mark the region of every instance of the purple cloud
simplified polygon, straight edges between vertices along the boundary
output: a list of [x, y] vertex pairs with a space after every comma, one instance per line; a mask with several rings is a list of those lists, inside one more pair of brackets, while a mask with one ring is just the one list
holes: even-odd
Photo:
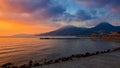
[[[0, 4], [0, 10], [8, 9], [6, 11], [6, 12], [11, 13], [9, 17], [16, 19], [16, 18], [20, 18], [24, 20], [30, 20], [28, 19], [32, 20], [30, 19], [37, 21], [49, 21], [50, 23], [52, 22], [56, 22], [63, 21], [67, 23], [73, 22], [77, 21], [76, 22], [86, 21], [99, 19], [100, 21], [101, 19], [102, 18], [107, 17], [110, 13], [112, 14], [116, 14], [120, 13], [120, 7], [119, 9], [120, 4], [120, 0], [1, 0], [0, 2], [2, 2], [4, 4], [5, 8], [1, 6], [4, 6]], [[5, 9], [2, 9], [3, 8]], [[74, 10], [76, 11], [73, 11]]]
[[5, 0], [3, 1], [10, 10], [11, 11], [15, 12], [13, 11], [16, 10], [14, 11], [19, 10], [19, 12], [33, 12], [39, 9], [43, 9], [49, 7], [51, 4], [51, 0]]
[[87, 6], [87, 7], [100, 8], [109, 8], [111, 10], [109, 11], [115, 12], [119, 12], [120, 14], [120, 7], [119, 9], [120, 4], [120, 0], [75, 0], [77, 1], [81, 4], [83, 4]]

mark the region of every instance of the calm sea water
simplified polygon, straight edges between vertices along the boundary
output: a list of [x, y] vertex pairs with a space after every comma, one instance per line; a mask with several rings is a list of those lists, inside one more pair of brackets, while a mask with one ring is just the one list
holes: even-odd
[[7, 62], [11, 62], [17, 64], [21, 64], [26, 63], [30, 60], [33, 59], [31, 60], [38, 61], [42, 61], [42, 59], [47, 58], [56, 58], [64, 56], [68, 56], [74, 54], [89, 52], [102, 51], [102, 50], [111, 49], [117, 47], [119, 47], [120, 46], [120, 42], [107, 41], [103, 40], [99, 40], [85, 39], [59, 39], [61, 40], [57, 39], [41, 40], [38, 38], [0, 38], [0, 65]]

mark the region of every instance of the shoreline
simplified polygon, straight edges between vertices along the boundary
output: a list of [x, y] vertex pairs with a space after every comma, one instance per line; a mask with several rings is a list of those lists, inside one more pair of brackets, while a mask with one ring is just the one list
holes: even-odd
[[82, 59], [83, 59], [87, 58], [101, 55], [106, 54], [112, 53], [115, 52], [120, 51], [120, 47], [118, 48], [116, 48], [111, 50], [109, 49], [105, 51], [98, 51], [94, 53], [90, 53], [88, 52], [84, 54], [77, 54], [65, 57], [61, 57], [57, 59], [51, 59], [53, 60], [49, 59], [45, 59], [45, 61], [41, 63], [42, 62], [38, 62], [34, 63], [31, 59], [29, 62], [29, 63], [18, 66], [14, 66], [14, 64], [10, 63], [9, 63], [4, 64], [0, 67], [9, 66], [9, 68], [31, 68], [31, 67], [35, 68], [33, 67], [38, 68], [44, 67], [47, 68], [46, 66], [50, 66], [58, 64], [58, 65], [61, 64], [68, 62], [69, 62], [73, 63], [72, 62], [76, 60], [74, 59], [79, 59], [77, 60]]
[[36, 67], [32, 67], [35, 68], [120, 68], [120, 64], [119, 66], [120, 60], [120, 47], [113, 50], [113, 51], [109, 53], [101, 54], [97, 55], [84, 58], [75, 59], [71, 61], [69, 61], [53, 64], [44, 66], [40, 67], [42, 66]]
[[116, 41], [116, 39], [120, 40], [120, 37], [77, 37], [75, 36], [71, 37], [67, 36], [69, 37], [65, 36], [57, 36], [59, 37], [54, 36], [52, 37], [40, 37], [40, 39], [115, 39]]

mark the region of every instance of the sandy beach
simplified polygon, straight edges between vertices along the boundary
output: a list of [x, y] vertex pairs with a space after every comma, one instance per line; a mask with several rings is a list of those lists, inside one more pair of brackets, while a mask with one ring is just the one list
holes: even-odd
[[120, 68], [120, 50], [115, 51], [110, 53], [101, 54], [97, 55], [84, 58], [80, 58], [79, 60], [79, 58], [71, 60], [72, 61], [68, 61], [59, 63], [47, 65], [40, 67], [33, 67], [36, 68]]

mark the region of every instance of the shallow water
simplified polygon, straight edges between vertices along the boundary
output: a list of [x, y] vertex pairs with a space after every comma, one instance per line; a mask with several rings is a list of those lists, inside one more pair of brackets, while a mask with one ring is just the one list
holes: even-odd
[[84, 39], [59, 39], [61, 40], [57, 39], [48, 39], [48, 40], [46, 39], [42, 40], [38, 38], [0, 38], [0, 65], [7, 62], [11, 62], [15, 64], [21, 64], [26, 63], [30, 60], [32, 59], [34, 61], [42, 61], [42, 59], [49, 58], [56, 58], [64, 56], [68, 56], [74, 54], [90, 52], [102, 51], [105, 50], [115, 48], [120, 46], [120, 42], [109, 41], [101, 40]]

